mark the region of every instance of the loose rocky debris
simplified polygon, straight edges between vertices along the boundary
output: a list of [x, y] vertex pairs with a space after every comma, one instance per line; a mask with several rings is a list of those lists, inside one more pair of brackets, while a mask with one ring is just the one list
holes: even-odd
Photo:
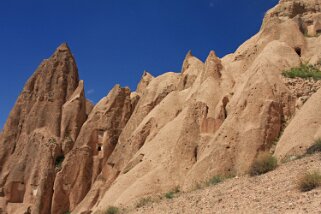
[[300, 109], [303, 105], [312, 95], [313, 94], [319, 90], [321, 86], [321, 80], [306, 79], [298, 78], [290, 78], [282, 77], [282, 79], [287, 87], [288, 87], [292, 94], [297, 100], [296, 104], [296, 108]]
[[133, 214], [145, 214], [190, 213], [202, 213], [206, 214], [219, 213], [247, 213], [252, 214], [260, 213], [264, 214], [273, 213], [321, 213], [321, 189], [318, 188], [311, 191], [302, 193], [300, 190], [298, 181], [304, 173], [310, 170], [317, 170], [321, 171], [321, 156], [319, 154], [289, 162], [281, 166], [274, 171], [257, 177], [251, 177], [245, 176], [232, 178], [217, 185], [203, 189], [196, 190], [188, 193], [184, 193], [171, 200], [166, 200], [156, 201], [140, 208], [127, 207], [124, 213]]

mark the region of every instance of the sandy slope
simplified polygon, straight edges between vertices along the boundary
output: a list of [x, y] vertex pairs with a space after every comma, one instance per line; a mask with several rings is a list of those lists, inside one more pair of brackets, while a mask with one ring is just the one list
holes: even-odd
[[160, 202], [151, 204], [146, 206], [129, 212], [130, 213], [208, 213], [321, 213], [321, 188], [316, 189], [302, 194], [297, 188], [297, 181], [301, 174], [307, 170], [312, 170], [316, 169], [321, 170], [321, 155], [317, 154], [312, 156], [289, 162], [280, 166], [272, 172], [256, 177], [251, 177], [245, 176], [243, 177], [230, 179], [218, 185], [188, 193], [182, 193], [178, 197], [171, 200], [166, 198]]

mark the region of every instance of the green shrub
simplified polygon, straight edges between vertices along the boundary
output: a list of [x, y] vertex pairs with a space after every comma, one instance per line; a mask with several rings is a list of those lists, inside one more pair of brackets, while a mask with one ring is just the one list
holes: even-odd
[[118, 214], [119, 212], [119, 208], [112, 206], [111, 206], [107, 209], [106, 214]]
[[167, 192], [165, 195], [165, 196], [167, 199], [171, 199], [174, 198], [175, 193], [173, 192]]
[[313, 145], [308, 148], [306, 152], [308, 154], [313, 154], [319, 152], [321, 152], [321, 138], [320, 138], [316, 140]]
[[136, 208], [140, 208], [147, 205], [148, 204], [152, 203], [153, 202], [151, 197], [146, 197], [148, 198], [144, 198], [140, 199], [136, 205]]
[[216, 185], [226, 180], [227, 179], [229, 179], [235, 177], [235, 173], [231, 172], [233, 173], [230, 172], [224, 175], [219, 175], [213, 176], [210, 180], [205, 183], [206, 186], [209, 186]]
[[312, 78], [315, 80], [320, 80], [321, 78], [321, 71], [312, 65], [305, 64], [301, 64], [301, 66], [299, 67], [291, 68], [290, 70], [284, 71], [282, 73], [283, 76], [290, 78], [295, 78], [297, 77], [306, 79], [307, 78]]
[[251, 176], [255, 176], [263, 174], [273, 170], [277, 167], [277, 159], [274, 157], [269, 153], [263, 153], [259, 155], [258, 156], [256, 160], [255, 160], [250, 169], [250, 174]]
[[216, 185], [222, 182], [226, 179], [224, 176], [217, 175], [213, 177], [208, 181], [208, 186], [212, 185]]
[[179, 193], [180, 191], [180, 187], [178, 186], [176, 186], [172, 191], [168, 192], [165, 194], [165, 198], [170, 199], [174, 198], [175, 194]]
[[318, 187], [321, 185], [321, 176], [320, 172], [316, 171], [312, 171], [314, 172], [308, 172], [304, 174], [299, 181], [299, 187], [300, 191], [305, 192], [309, 191]]

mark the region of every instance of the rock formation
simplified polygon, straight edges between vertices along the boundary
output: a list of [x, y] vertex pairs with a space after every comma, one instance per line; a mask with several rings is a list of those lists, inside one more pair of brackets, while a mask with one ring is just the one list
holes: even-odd
[[74, 213], [88, 213], [106, 209], [110, 205], [128, 205], [134, 203], [141, 198], [167, 192], [178, 186], [184, 191], [192, 189], [198, 184], [216, 175], [227, 174], [243, 175], [247, 173], [251, 164], [261, 152], [274, 152], [279, 161], [295, 155], [301, 155], [321, 134], [319, 112], [321, 91], [319, 82], [314, 83], [291, 80], [283, 78], [280, 72], [307, 62], [321, 68], [321, 0], [281, 0], [279, 4], [267, 12], [260, 31], [237, 49], [234, 53], [219, 59], [212, 50], [204, 63], [188, 52], [184, 60], [181, 72], [168, 72], [155, 78], [145, 71], [135, 92], [117, 85], [99, 103], [94, 106], [85, 98], [83, 81], [79, 81], [76, 64], [66, 44], [60, 46], [50, 59], [43, 62], [26, 84], [14, 107], [0, 136], [0, 208], [7, 213], [22, 213], [30, 209], [32, 214], [63, 213], [70, 211]]
[[131, 106], [130, 91], [128, 88], [122, 88], [117, 84], [108, 95], [108, 96], [102, 99], [94, 108], [85, 123], [84, 123], [73, 148], [67, 156], [62, 166], [62, 170], [58, 173], [55, 181], [52, 208], [52, 213], [66, 212], [76, 207], [86, 195], [93, 183], [97, 180], [102, 179], [103, 175], [100, 175], [107, 163], [107, 160], [113, 151], [117, 143], [119, 135], [127, 122], [134, 106]]
[[48, 60], [44, 60], [26, 84], [14, 107], [9, 116], [3, 132], [3, 137], [0, 142], [0, 159], [1, 163], [0, 170], [0, 184], [2, 201], [5, 201], [5, 207], [1, 207], [9, 213], [23, 213], [30, 206], [32, 206], [33, 213], [47, 213], [51, 208], [51, 200], [53, 192], [53, 185], [55, 178], [55, 161], [61, 152], [61, 144], [60, 140], [61, 128], [66, 125], [72, 129], [72, 126], [81, 127], [85, 118], [85, 113], [82, 120], [73, 121], [72, 115], [69, 115], [65, 122], [70, 124], [61, 124], [61, 119], [63, 115], [63, 106], [66, 102], [73, 94], [79, 83], [79, 80], [76, 63], [67, 45], [63, 43]]

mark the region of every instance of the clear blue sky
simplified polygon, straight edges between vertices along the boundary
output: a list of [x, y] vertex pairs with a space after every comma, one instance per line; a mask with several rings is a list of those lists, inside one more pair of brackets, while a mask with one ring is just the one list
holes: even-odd
[[211, 49], [215, 50], [219, 56], [223, 56], [234, 51], [241, 44], [259, 30], [265, 11], [276, 4], [278, 0], [165, 0], [54, 0], [0, 0], [0, 67], [1, 71], [0, 86], [0, 129], [4, 124], [7, 117], [26, 81], [32, 74], [42, 60], [49, 57], [60, 43], [67, 42], [72, 50], [77, 62], [81, 79], [85, 80], [86, 93], [88, 98], [95, 102], [107, 94], [110, 89], [117, 83], [128, 86], [134, 91], [144, 69], [157, 76], [167, 71], [180, 71], [181, 65], [187, 51], [191, 49], [194, 55], [204, 60]]

